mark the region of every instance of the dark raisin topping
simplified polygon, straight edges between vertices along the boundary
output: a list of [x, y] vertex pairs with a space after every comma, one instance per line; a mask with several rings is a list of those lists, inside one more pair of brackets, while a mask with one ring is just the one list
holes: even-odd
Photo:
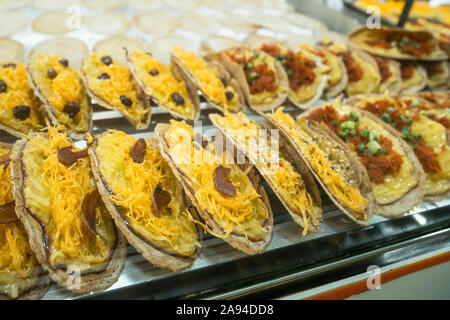
[[159, 71], [157, 69], [153, 69], [149, 71], [149, 74], [153, 76], [155, 76], [159, 75]]
[[68, 146], [60, 149], [57, 152], [57, 157], [60, 163], [64, 165], [69, 166], [73, 164], [79, 160], [80, 159], [85, 158], [89, 156], [88, 152], [88, 148], [83, 149], [79, 151], [74, 151], [72, 150], [72, 146]]
[[184, 105], [185, 101], [184, 98], [178, 93], [176, 92], [172, 94], [172, 100], [178, 105]]
[[101, 74], [96, 78], [102, 80], [106, 80], [110, 79], [110, 77], [107, 73], [103, 73]]
[[18, 105], [20, 106], [16, 106], [13, 110], [13, 113], [14, 117], [22, 121], [27, 119], [30, 115], [31, 110], [29, 106], [25, 105]]
[[8, 64], [4, 64], [3, 67], [6, 68], [14, 68], [14, 69], [16, 68], [16, 64], [14, 63], [6, 63]]
[[125, 95], [121, 95], [119, 98], [123, 105], [127, 107], [130, 107], [131, 106], [133, 102], [132, 101], [129, 97]]
[[6, 92], [7, 90], [7, 86], [6, 82], [5, 82], [1, 80], [0, 81], [0, 93]]
[[102, 63], [104, 63], [106, 65], [110, 65], [112, 62], [112, 58], [109, 56], [103, 56], [101, 59]]
[[69, 102], [65, 104], [64, 108], [64, 112], [68, 114], [70, 118], [74, 118], [79, 112], [81, 108], [80, 104], [77, 102]]
[[146, 149], [147, 145], [145, 139], [141, 138], [139, 139], [138, 139], [132, 147], [130, 151], [130, 156], [135, 163], [141, 163], [144, 161], [144, 157], [146, 152]]
[[65, 67], [68, 67], [69, 65], [69, 61], [67, 59], [63, 58], [64, 59], [60, 59], [59, 62], [59, 63]]
[[165, 209], [170, 202], [171, 201], [171, 197], [170, 193], [163, 189], [162, 184], [160, 183], [159, 182], [151, 196], [153, 211], [155, 215], [159, 217], [161, 212]]
[[50, 78], [48, 79], [53, 79], [58, 75], [55, 69], [53, 68], [49, 68], [47, 71], [47, 76]]
[[227, 91], [225, 92], [227, 100], [229, 101], [233, 99], [234, 97], [234, 93], [230, 91]]

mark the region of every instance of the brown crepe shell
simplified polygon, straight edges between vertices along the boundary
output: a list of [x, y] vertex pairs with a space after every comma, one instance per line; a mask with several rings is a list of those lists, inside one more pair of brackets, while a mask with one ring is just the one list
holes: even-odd
[[[20, 139], [14, 146], [12, 156], [12, 165], [11, 170], [14, 196], [16, 204], [16, 213], [23, 223], [29, 236], [30, 247], [36, 255], [38, 261], [56, 283], [66, 288], [72, 276], [61, 269], [55, 269], [48, 263], [45, 240], [46, 234], [42, 223], [32, 214], [27, 205], [23, 190], [27, 174], [24, 170], [23, 163], [23, 151], [26, 147], [28, 139]], [[81, 275], [80, 288], [75, 288], [70, 290], [79, 293], [86, 293], [103, 290], [109, 287], [116, 282], [124, 266], [126, 257], [126, 240], [119, 230], [116, 229], [116, 243], [107, 263], [106, 267], [99, 270], [95, 270]], [[33, 133], [28, 136], [31, 138], [38, 135], [47, 136], [45, 133]]]
[[[197, 249], [193, 255], [189, 257], [184, 257], [174, 254], [168, 253], [159, 249], [141, 236], [129, 227], [124, 218], [123, 208], [116, 205], [111, 199], [111, 191], [100, 170], [99, 164], [101, 160], [96, 153], [96, 149], [98, 145], [98, 140], [109, 133], [106, 132], [97, 137], [89, 151], [93, 172], [99, 192], [108, 210], [113, 218], [116, 225], [121, 231], [132, 246], [143, 255], [145, 259], [154, 265], [163, 268], [175, 271], [190, 267], [201, 252], [201, 247]], [[159, 148], [159, 143], [158, 139], [151, 137], [146, 138], [148, 144], [153, 146]], [[195, 219], [197, 216], [197, 210], [188, 203], [186, 207]], [[202, 234], [201, 230], [197, 225], [198, 235], [198, 240], [202, 242]]]

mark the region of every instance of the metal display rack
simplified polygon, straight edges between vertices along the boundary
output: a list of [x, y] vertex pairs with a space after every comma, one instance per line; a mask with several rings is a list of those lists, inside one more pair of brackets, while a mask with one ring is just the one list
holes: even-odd
[[[323, 195], [323, 221], [316, 234], [302, 237], [300, 228], [292, 219], [270, 189], [266, 187], [274, 215], [273, 238], [265, 253], [248, 256], [232, 248], [222, 240], [205, 234], [202, 253], [191, 268], [176, 272], [172, 272], [156, 268], [149, 263], [132, 247], [128, 246], [126, 263], [118, 281], [111, 287], [103, 292], [81, 295], [72, 293], [54, 284], [45, 295], [43, 299], [154, 299], [179, 298], [276, 298], [294, 290], [298, 291], [310, 288], [347, 276], [365, 271], [366, 265], [375, 264], [381, 266], [434, 249], [450, 246], [450, 199], [435, 203], [423, 203], [404, 216], [394, 219], [374, 216], [370, 219], [371, 225], [364, 228], [346, 218], [328, 198]], [[170, 114], [159, 108], [153, 108], [151, 125], [145, 131], [138, 131], [127, 122], [118, 112], [105, 110], [97, 106], [94, 109], [94, 120], [93, 135], [99, 134], [110, 128], [124, 131], [137, 137], [152, 135], [156, 124], [170, 121]], [[329, 13], [319, 2], [309, 1], [289, 1], [303, 12], [322, 10]], [[213, 128], [207, 115], [218, 111], [203, 102], [201, 119], [204, 130]], [[356, 21], [346, 18], [342, 12], [335, 12], [335, 19], [349, 22], [338, 31], [354, 28]], [[0, 131], [0, 141], [12, 143], [17, 139]], [[262, 121], [260, 117], [248, 112], [249, 116], [256, 121]], [[298, 114], [299, 110], [288, 109]]]

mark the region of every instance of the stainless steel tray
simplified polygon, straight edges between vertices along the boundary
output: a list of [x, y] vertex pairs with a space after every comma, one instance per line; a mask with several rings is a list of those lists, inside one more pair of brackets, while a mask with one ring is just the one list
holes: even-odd
[[[272, 277], [299, 269], [306, 270], [318, 265], [345, 258], [375, 247], [417, 236], [450, 225], [448, 213], [450, 209], [450, 199], [437, 203], [424, 203], [405, 216], [397, 219], [388, 219], [377, 216], [371, 217], [371, 226], [363, 227], [349, 221], [324, 195], [324, 220], [316, 234], [302, 237], [300, 228], [294, 222], [270, 190], [266, 187], [274, 214], [273, 238], [265, 253], [253, 256], [247, 256], [232, 248], [222, 240], [205, 235], [202, 253], [191, 268], [177, 272], [169, 272], [152, 266], [133, 248], [129, 246], [125, 267], [117, 283], [104, 292], [81, 295], [72, 293], [53, 284], [43, 299], [124, 298], [153, 298], [202, 297], [208, 294], [214, 294], [251, 283], [263, 282]], [[94, 121], [93, 134], [98, 134], [110, 128], [121, 130], [138, 137], [151, 136], [157, 123], [168, 122], [171, 117], [161, 108], [153, 108], [151, 125], [147, 130], [137, 131], [117, 112], [107, 110], [97, 106], [94, 109]], [[26, 43], [33, 44], [47, 36], [38, 36], [29, 29], [13, 38]], [[202, 112], [203, 130], [212, 128], [207, 115], [216, 111], [206, 103], [202, 103]], [[102, 37], [89, 35], [85, 30], [75, 34], [90, 43]], [[0, 131], [0, 141], [14, 143], [15, 138]], [[340, 22], [345, 21], [345, 16], [336, 11]], [[250, 117], [257, 121], [262, 121], [260, 117], [249, 113]], [[303, 1], [290, 1], [300, 8]], [[341, 29], [353, 29], [354, 20], [349, 25]], [[313, 1], [307, 1], [313, 8], [317, 8]], [[31, 15], [35, 15], [33, 11], [27, 12]]]

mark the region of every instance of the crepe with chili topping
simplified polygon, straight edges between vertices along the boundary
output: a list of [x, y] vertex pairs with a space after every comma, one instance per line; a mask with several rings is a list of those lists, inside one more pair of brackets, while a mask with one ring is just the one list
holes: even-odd
[[347, 71], [348, 81], [345, 91], [348, 96], [361, 93], [371, 93], [377, 91], [381, 80], [381, 76], [376, 61], [369, 55], [360, 50], [342, 43], [329, 43], [324, 45], [328, 51], [337, 56], [341, 57]]
[[106, 206], [114, 219], [116, 224], [131, 244], [151, 263], [157, 266], [175, 271], [190, 266], [199, 255], [201, 250], [201, 234], [199, 228], [191, 219], [198, 220], [196, 210], [187, 202], [182, 188], [166, 161], [162, 158], [159, 148], [159, 141], [152, 137], [138, 139], [120, 131], [110, 130], [96, 138], [89, 151], [92, 163], [93, 171], [99, 191]]
[[63, 57], [60, 57], [43, 54], [38, 54], [28, 63], [27, 70], [31, 85], [36, 96], [40, 98], [45, 107], [47, 115], [54, 125], [64, 125], [75, 137], [82, 137], [85, 133], [89, 131], [92, 125], [92, 107], [88, 95], [87, 95], [80, 75], [77, 70], [70, 66], [69, 61]]
[[43, 115], [40, 101], [34, 95], [33, 90], [30, 86], [25, 64], [17, 62], [11, 62], [0, 65], [0, 128], [13, 135], [20, 138], [29, 133], [42, 129]]
[[328, 79], [327, 83], [324, 89], [323, 96], [325, 99], [329, 99], [333, 98], [343, 91], [346, 87], [348, 83], [348, 77], [346, 68], [344, 63], [342, 59], [328, 51], [324, 47], [307, 45], [303, 44], [299, 46], [303, 49], [309, 51], [313, 54], [322, 58], [322, 62], [329, 70], [328, 74], [327, 72]]
[[268, 54], [259, 50], [241, 47], [236, 47], [225, 50], [220, 54], [223, 64], [230, 74], [238, 83], [244, 95], [247, 105], [254, 110], [263, 111], [268, 111], [281, 104], [286, 100], [288, 95], [289, 81], [286, 73], [281, 65], [273, 58]]
[[131, 72], [128, 68], [121, 64], [104, 52], [100, 54], [93, 53], [82, 63], [82, 76], [88, 93], [91, 98], [100, 105], [105, 108], [118, 111], [133, 125], [138, 129], [144, 129], [148, 127], [151, 119], [151, 110], [149, 102], [145, 94], [136, 82]]
[[272, 127], [280, 130], [283, 139], [291, 148], [289, 153], [292, 158], [307, 166], [323, 189], [333, 202], [351, 219], [361, 225], [369, 225], [368, 221], [373, 212], [373, 199], [367, 173], [357, 158], [350, 149], [333, 136], [325, 126], [302, 120], [296, 121], [294, 117], [284, 111], [284, 107], [281, 107], [271, 113], [260, 113]]
[[426, 69], [421, 65], [417, 64], [416, 62], [410, 61], [404, 61], [406, 62], [401, 62], [400, 67], [401, 73], [401, 77], [400, 94], [409, 94], [413, 93], [418, 92], [425, 88], [428, 82], [427, 77]]
[[447, 55], [438, 45], [437, 41], [432, 34], [426, 31], [418, 31], [406, 30], [402, 28], [395, 28], [383, 27], [379, 29], [370, 29], [366, 27], [362, 27], [355, 30], [348, 35], [348, 40], [362, 49], [373, 54], [389, 58], [402, 59], [439, 61], [448, 59]]
[[12, 182], [10, 174], [10, 159], [12, 147], [11, 145], [0, 143], [0, 300], [17, 299], [40, 299], [47, 290], [49, 286], [49, 280], [43, 275], [43, 271], [30, 247], [27, 234], [22, 223], [16, 215], [12, 187]]
[[221, 111], [238, 112], [244, 108], [244, 98], [238, 84], [221, 64], [217, 62], [217, 56], [213, 54], [205, 56], [205, 59], [199, 59], [192, 51], [183, 50], [176, 46], [171, 54], [171, 67], [174, 73], [183, 79], [188, 85], [193, 87], [201, 92], [204, 97], [212, 106]]
[[433, 90], [445, 90], [450, 88], [450, 61], [439, 61], [437, 62], [424, 62], [423, 64], [426, 70], [427, 74], [428, 86]]
[[203, 221], [195, 221], [203, 226], [205, 230], [217, 237], [221, 238], [233, 247], [247, 254], [254, 254], [263, 252], [269, 244], [272, 236], [273, 216], [267, 196], [259, 181], [260, 177], [251, 165], [239, 165], [235, 163], [233, 155], [223, 148], [223, 137], [217, 134], [214, 143], [208, 141], [184, 122], [178, 122], [171, 119], [170, 124], [158, 124], [155, 130], [156, 137], [160, 138], [162, 154], [172, 168], [175, 175], [181, 183], [192, 204], [197, 208], [200, 217]]
[[191, 121], [197, 120], [200, 115], [200, 106], [197, 92], [193, 86], [176, 77], [172, 72], [169, 67], [156, 59], [149, 53], [134, 50], [131, 53], [127, 52], [127, 59], [132, 73], [137, 82], [143, 89], [146, 95], [150, 97], [155, 103], [168, 110], [169, 113], [175, 117]]
[[[50, 277], [61, 286], [78, 293], [84, 293], [106, 289], [116, 282], [125, 262], [126, 254], [126, 240], [114, 225], [113, 221], [99, 195], [92, 172], [87, 149], [79, 150], [73, 146], [62, 126], [58, 128], [48, 127], [46, 133], [33, 133], [16, 143], [11, 156], [12, 164], [11, 170], [16, 211], [29, 236], [29, 243], [39, 262], [49, 273]], [[73, 279], [73, 273], [80, 276]]]
[[425, 182], [425, 200], [437, 201], [446, 198], [450, 195], [450, 131], [441, 124], [430, 119], [423, 113], [414, 112], [411, 107], [405, 104], [401, 100], [385, 95], [382, 96], [376, 95], [364, 96], [353, 96], [347, 103], [355, 107], [368, 111], [394, 128], [400, 133], [404, 141], [408, 143], [414, 151], [424, 170], [426, 179]]
[[423, 200], [425, 184], [425, 175], [421, 165], [410, 146], [403, 140], [398, 132], [370, 113], [347, 105], [342, 105], [338, 98], [331, 103], [327, 103], [306, 112], [300, 116], [314, 123], [320, 123], [327, 126], [330, 131], [350, 148], [359, 158], [369, 177], [375, 202], [374, 213], [388, 217], [394, 217], [399, 216], [407, 212]]
[[262, 43], [257, 49], [266, 53], [275, 59], [283, 68], [286, 73], [289, 82], [288, 97], [291, 102], [298, 108], [305, 109], [315, 103], [322, 95], [328, 81], [328, 76], [329, 68], [322, 64], [322, 58], [310, 51], [302, 49], [295, 52], [287, 47], [280, 44], [274, 44]]
[[378, 93], [383, 93], [388, 92], [391, 94], [396, 94], [400, 92], [401, 86], [401, 80], [402, 82], [401, 74], [400, 63], [392, 59], [386, 58], [381, 57], [373, 55], [372, 57], [374, 58], [378, 66], [379, 72], [380, 70], [381, 80], [379, 86], [377, 90]]
[[397, 97], [408, 111], [422, 115], [427, 117], [434, 121], [438, 122], [442, 125], [448, 130], [450, 130], [450, 104], [449, 93], [443, 92], [423, 92], [418, 94], [411, 94], [401, 95]]
[[266, 128], [258, 124], [249, 118], [243, 113], [233, 114], [229, 113], [224, 116], [217, 114], [210, 114], [209, 116], [214, 126], [218, 128], [227, 139], [227, 142], [232, 144], [254, 164], [296, 223], [300, 225], [303, 229], [303, 235], [316, 232], [322, 216], [321, 200], [320, 193], [308, 168], [303, 163], [295, 162], [290, 158], [285, 150], [282, 150], [288, 146], [280, 146], [278, 141], [268, 133]]

